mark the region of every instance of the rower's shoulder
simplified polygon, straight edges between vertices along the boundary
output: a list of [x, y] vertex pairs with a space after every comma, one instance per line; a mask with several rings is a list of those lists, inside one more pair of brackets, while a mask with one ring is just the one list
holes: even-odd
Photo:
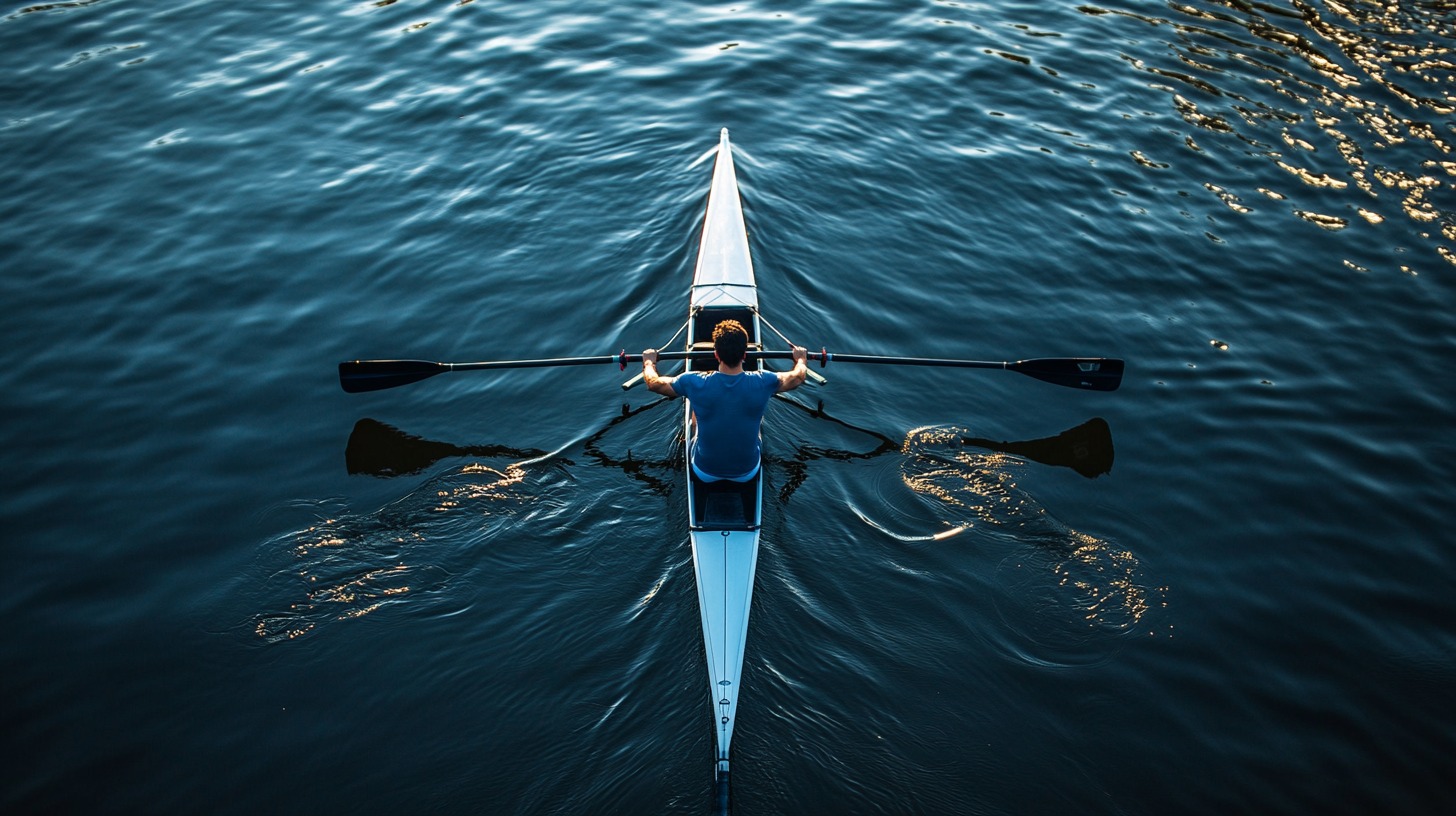
[[706, 382], [708, 375], [712, 372], [694, 371], [689, 371], [678, 374], [673, 378], [673, 382], [684, 386], [689, 389], [694, 388]]

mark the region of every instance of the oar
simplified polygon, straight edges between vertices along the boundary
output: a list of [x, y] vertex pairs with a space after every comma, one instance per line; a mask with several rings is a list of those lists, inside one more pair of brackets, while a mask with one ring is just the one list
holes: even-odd
[[[810, 359], [819, 361], [823, 365], [835, 361], [849, 363], [994, 369], [1011, 370], [1052, 384], [1097, 391], [1114, 391], [1121, 383], [1125, 361], [1113, 358], [1043, 358], [1001, 362], [844, 354], [810, 352]], [[416, 382], [450, 371], [483, 370], [588, 365], [615, 363], [622, 366], [641, 362], [641, 354], [620, 353], [615, 355], [528, 360], [445, 363], [415, 360], [359, 360], [339, 363], [340, 382], [345, 391], [355, 393], [387, 389]], [[713, 351], [659, 352], [659, 360], [712, 359]], [[754, 359], [792, 359], [791, 351], [753, 351], [748, 356]]]

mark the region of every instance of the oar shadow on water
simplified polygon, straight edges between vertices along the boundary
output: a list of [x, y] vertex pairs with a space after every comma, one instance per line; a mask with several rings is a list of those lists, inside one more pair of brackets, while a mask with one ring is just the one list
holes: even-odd
[[462, 445], [425, 439], [371, 418], [364, 418], [357, 421], [346, 444], [345, 462], [349, 474], [389, 478], [420, 473], [444, 459], [462, 457], [507, 458], [521, 460], [538, 458], [547, 455], [546, 451], [497, 445]]
[[[960, 436], [960, 445], [1016, 456], [1043, 465], [1068, 468], [1089, 479], [1110, 473], [1114, 458], [1114, 448], [1110, 427], [1104, 419], [1095, 417], [1054, 436], [1023, 441], [995, 441], [981, 437]], [[826, 421], [863, 435], [874, 446], [866, 450], [858, 451], [802, 445], [793, 459], [783, 462], [789, 476], [780, 494], [780, 502], [785, 501], [807, 479], [808, 462], [818, 459], [845, 461], [869, 459], [904, 450], [906, 443], [876, 430], [852, 424], [826, 412], [822, 401], [811, 407], [793, 398], [781, 397], [781, 401], [817, 420]]]
[[[461, 444], [427, 439], [371, 418], [358, 419], [346, 444], [345, 461], [349, 474], [391, 478], [420, 473], [447, 458], [475, 457], [526, 460], [548, 456], [547, 451], [496, 444]], [[1069, 468], [1089, 479], [1111, 472], [1114, 452], [1110, 428], [1104, 419], [1094, 418], [1054, 436], [1023, 441], [998, 441], [977, 437], [961, 437], [961, 445], [1018, 456], [1044, 465]], [[778, 499], [785, 503], [808, 477], [809, 463], [816, 460], [845, 461], [869, 459], [902, 450], [904, 443], [876, 430], [858, 426], [828, 414], [821, 400], [814, 408], [793, 398], [781, 397], [779, 401], [817, 420], [829, 422], [866, 437], [866, 449], [852, 450], [804, 444], [789, 458], [771, 457], [768, 464], [780, 466], [787, 474]], [[668, 494], [674, 484], [673, 475], [681, 466], [681, 445], [674, 446], [674, 454], [665, 459], [641, 458], [628, 449], [624, 455], [609, 454], [600, 444], [609, 432], [628, 419], [675, 400], [661, 399], [634, 408], [624, 404], [621, 413], [581, 442], [583, 453], [601, 466], [620, 469], [658, 494]]]
[[962, 445], [1015, 455], [1046, 465], [1070, 468], [1086, 478], [1093, 479], [1111, 472], [1114, 458], [1114, 450], [1110, 427], [1103, 418], [1093, 418], [1056, 436], [1019, 442], [997, 441], [976, 437], [961, 437]]
[[[525, 461], [549, 456], [552, 452], [531, 448], [520, 448], [498, 444], [462, 444], [427, 439], [371, 418], [364, 418], [357, 421], [348, 439], [345, 454], [346, 467], [349, 474], [389, 478], [418, 474], [447, 459], [471, 457]], [[667, 474], [681, 469], [681, 445], [674, 456], [664, 459], [647, 459], [634, 455], [630, 447], [623, 456], [606, 452], [602, 442], [611, 431], [627, 420], [674, 400], [664, 398], [636, 407], [624, 404], [621, 413], [578, 443], [585, 457], [604, 467], [617, 468], [661, 495], [669, 492], [674, 484]], [[562, 460], [562, 464], [570, 465], [570, 460]]]

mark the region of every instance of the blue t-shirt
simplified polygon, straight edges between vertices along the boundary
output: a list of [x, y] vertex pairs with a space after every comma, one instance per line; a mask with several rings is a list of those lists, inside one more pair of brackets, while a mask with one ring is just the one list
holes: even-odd
[[779, 380], [776, 372], [750, 371], [737, 375], [726, 375], [719, 372], [690, 372], [678, 376], [671, 385], [676, 393], [687, 398], [697, 419], [697, 434], [691, 455], [698, 468], [707, 474], [723, 478], [732, 478], [751, 472], [759, 463], [761, 453], [759, 432], [761, 421], [771, 397], [778, 391]]

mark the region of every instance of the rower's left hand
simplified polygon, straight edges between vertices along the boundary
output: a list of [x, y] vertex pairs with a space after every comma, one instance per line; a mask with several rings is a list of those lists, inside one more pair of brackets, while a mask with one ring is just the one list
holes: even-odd
[[803, 347], [795, 346], [792, 350], [792, 358], [796, 364], [807, 362], [807, 350]]

